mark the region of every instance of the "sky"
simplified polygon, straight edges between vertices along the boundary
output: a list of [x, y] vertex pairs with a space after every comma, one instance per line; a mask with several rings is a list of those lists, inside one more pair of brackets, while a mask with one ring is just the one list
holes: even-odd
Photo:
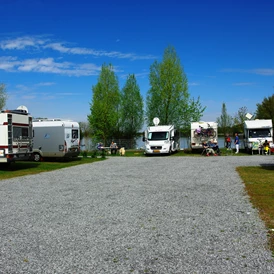
[[263, 99], [274, 94], [274, 0], [188, 0], [161, 0], [116, 1], [60, 0], [0, 0], [0, 82], [5, 84], [8, 97], [5, 109], [15, 109], [21, 105], [25, 105], [33, 117], [39, 117], [71, 119], [80, 122], [86, 122], [92, 100], [92, 87], [97, 84], [102, 64], [112, 64], [119, 82], [120, 89], [122, 89], [129, 74], [135, 74], [144, 101], [149, 87], [149, 70], [154, 61], [162, 62], [164, 50], [169, 46], [174, 47], [188, 80], [189, 91], [191, 98], [198, 99], [206, 109], [201, 121], [214, 121], [221, 115], [222, 103], [226, 104], [228, 114], [234, 116], [241, 107], [246, 107], [249, 113], [254, 114], [257, 103], [261, 103]]

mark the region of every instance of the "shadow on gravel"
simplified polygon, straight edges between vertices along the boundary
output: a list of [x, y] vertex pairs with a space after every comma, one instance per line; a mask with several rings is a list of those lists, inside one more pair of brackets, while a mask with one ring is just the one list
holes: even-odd
[[13, 163], [5, 164], [0, 164], [0, 170], [3, 171], [16, 171], [28, 169], [33, 168], [37, 168], [38, 165], [39, 167], [39, 163], [29, 162], [19, 162], [21, 163], [11, 162]]
[[263, 169], [268, 170], [274, 170], [274, 161], [273, 164], [262, 164], [260, 165]]

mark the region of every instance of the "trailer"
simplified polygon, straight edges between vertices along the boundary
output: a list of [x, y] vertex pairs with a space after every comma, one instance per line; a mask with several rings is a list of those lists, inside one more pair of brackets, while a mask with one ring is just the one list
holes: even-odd
[[1, 111], [0, 116], [0, 163], [9, 163], [21, 160], [27, 160], [31, 157], [33, 150], [33, 143], [32, 128], [33, 124], [32, 117], [28, 112], [28, 109], [24, 106], [20, 106], [15, 110], [5, 110]]
[[271, 147], [272, 145], [273, 147], [273, 129], [272, 120], [270, 119], [257, 119], [253, 120], [248, 120], [244, 121], [244, 146], [247, 152], [251, 152], [254, 150], [260, 150], [264, 141], [267, 140]]
[[155, 126], [150, 126], [144, 131], [143, 136], [143, 140], [145, 143], [145, 152], [143, 152], [147, 155], [158, 154], [169, 154], [174, 153], [180, 150], [179, 139], [180, 141], [179, 130], [178, 132], [174, 125], [158, 125], [160, 121], [157, 117], [153, 119], [154, 125]]
[[68, 158], [77, 157], [80, 153], [80, 130], [78, 122], [73, 121], [69, 120], [55, 119], [38, 119], [33, 121], [33, 160], [37, 162], [41, 161], [45, 158]]
[[208, 143], [209, 141], [213, 140], [214, 143], [218, 143], [218, 123], [214, 122], [207, 122], [201, 121], [199, 122], [192, 122], [191, 125], [190, 146], [192, 150], [199, 150], [203, 148], [203, 144], [204, 142]]

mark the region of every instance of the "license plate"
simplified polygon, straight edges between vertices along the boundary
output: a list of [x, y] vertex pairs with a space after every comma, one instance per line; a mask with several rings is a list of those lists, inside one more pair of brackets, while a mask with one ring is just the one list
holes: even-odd
[[160, 150], [153, 150], [154, 153], [160, 153]]

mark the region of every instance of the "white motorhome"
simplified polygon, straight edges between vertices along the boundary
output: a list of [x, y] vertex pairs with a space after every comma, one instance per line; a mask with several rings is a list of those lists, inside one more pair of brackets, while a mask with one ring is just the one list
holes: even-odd
[[259, 147], [266, 140], [268, 141], [271, 146], [272, 146], [273, 138], [273, 129], [272, 120], [270, 119], [258, 119], [254, 120], [248, 120], [244, 121], [244, 144], [245, 148], [248, 152], [252, 151], [252, 148], [254, 148], [254, 144], [259, 144]]
[[80, 131], [79, 124], [75, 121], [56, 119], [44, 119], [40, 120], [33, 120], [33, 160], [38, 162], [45, 158], [64, 158], [77, 157], [80, 153]]
[[154, 118], [153, 121], [154, 122], [154, 126], [150, 126], [144, 131], [143, 140], [145, 143], [145, 154], [149, 155], [154, 154], [170, 154], [176, 152], [180, 150], [179, 139], [179, 131], [177, 131], [174, 125], [158, 125], [160, 121], [158, 118]]
[[28, 113], [28, 109], [24, 106], [20, 106], [15, 110], [7, 110], [1, 111], [0, 116], [0, 163], [8, 163], [20, 160], [27, 160], [31, 157], [32, 153], [33, 142], [32, 131], [32, 116]]
[[191, 122], [191, 127], [190, 146], [192, 150], [202, 149], [203, 147], [203, 143], [206, 142], [206, 143], [210, 141], [211, 139], [215, 143], [219, 142], [218, 141], [218, 123], [214, 122], [207, 122], [201, 121], [199, 122]]

